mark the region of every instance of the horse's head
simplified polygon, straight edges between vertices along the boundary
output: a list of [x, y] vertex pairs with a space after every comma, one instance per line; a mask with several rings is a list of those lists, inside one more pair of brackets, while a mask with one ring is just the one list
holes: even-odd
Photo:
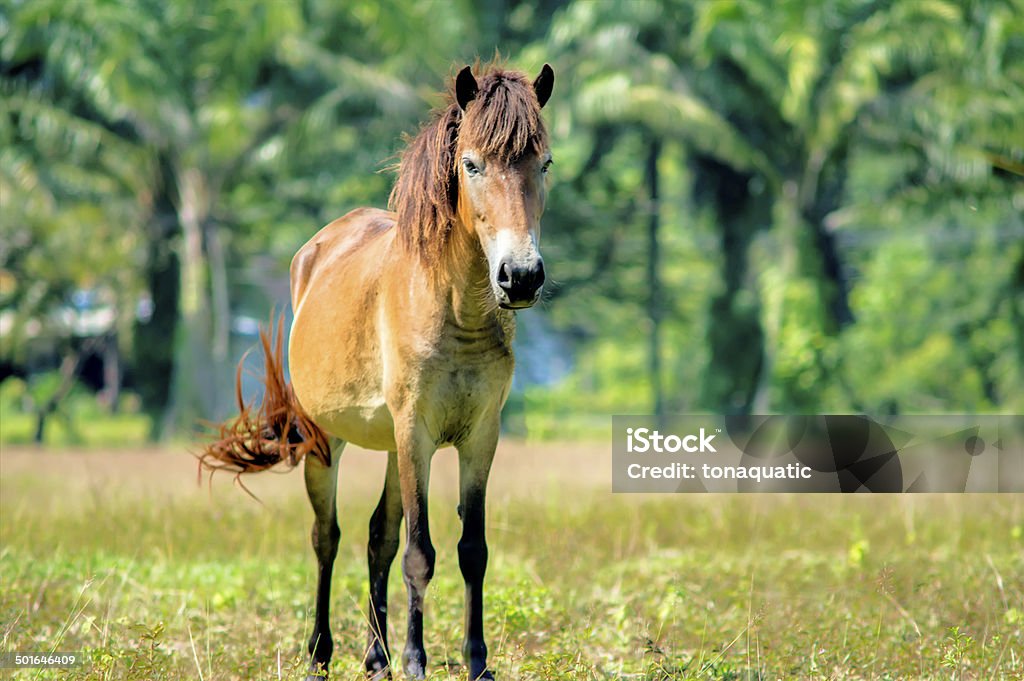
[[475, 232], [487, 260], [490, 286], [499, 306], [510, 310], [531, 307], [540, 297], [545, 277], [543, 262], [539, 249], [540, 221], [546, 198], [545, 176], [552, 160], [540, 111], [551, 94], [554, 78], [552, 67], [545, 65], [531, 84], [518, 73], [499, 71], [484, 75], [479, 83], [468, 66], [457, 75], [455, 91], [456, 100], [463, 113], [455, 156], [458, 190], [458, 214], [461, 224]]

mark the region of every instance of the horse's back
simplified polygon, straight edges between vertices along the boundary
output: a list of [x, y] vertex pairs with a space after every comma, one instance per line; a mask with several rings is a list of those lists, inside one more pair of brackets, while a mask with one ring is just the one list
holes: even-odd
[[290, 268], [292, 309], [297, 313], [315, 277], [328, 266], [336, 266], [350, 256], [357, 255], [360, 250], [374, 240], [389, 233], [395, 225], [395, 213], [374, 208], [358, 208], [331, 222], [316, 233], [294, 256]]

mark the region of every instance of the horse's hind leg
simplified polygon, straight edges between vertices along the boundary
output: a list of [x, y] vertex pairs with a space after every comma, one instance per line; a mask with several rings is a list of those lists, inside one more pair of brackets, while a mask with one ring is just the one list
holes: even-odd
[[388, 454], [387, 470], [383, 492], [370, 521], [367, 553], [369, 573], [369, 623], [368, 644], [365, 662], [368, 677], [375, 679], [390, 678], [390, 653], [387, 641], [388, 582], [390, 569], [399, 547], [399, 532], [402, 519], [402, 505], [396, 452], [391, 450]]
[[318, 579], [313, 630], [308, 646], [310, 657], [310, 679], [325, 679], [333, 649], [333, 644], [329, 624], [329, 612], [332, 572], [340, 538], [340, 529], [337, 521], [336, 496], [339, 461], [345, 442], [336, 439], [332, 443], [331, 466], [326, 466], [312, 454], [305, 457], [304, 475], [307, 493], [315, 514], [312, 530], [312, 545], [318, 561]]

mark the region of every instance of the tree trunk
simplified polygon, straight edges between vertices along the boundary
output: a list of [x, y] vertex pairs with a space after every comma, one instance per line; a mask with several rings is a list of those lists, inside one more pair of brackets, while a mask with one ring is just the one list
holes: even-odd
[[[230, 376], [229, 356], [231, 323], [230, 296], [225, 252], [217, 227], [211, 220], [207, 220], [204, 225], [210, 274], [212, 299], [212, 327], [211, 350], [214, 376], [219, 377]], [[233, 404], [232, 397], [233, 391], [231, 381], [217, 380], [214, 384], [212, 411], [204, 418], [216, 420], [226, 417]]]
[[176, 175], [173, 162], [167, 154], [160, 154], [157, 159], [159, 170], [159, 182], [154, 198], [153, 213], [147, 227], [148, 242], [144, 271], [144, 280], [149, 296], [145, 309], [140, 309], [135, 318], [131, 354], [135, 386], [141, 399], [143, 408], [150, 421], [149, 439], [153, 441], [161, 440], [168, 434], [163, 432], [164, 417], [169, 407], [172, 382], [176, 332], [178, 321], [181, 277], [180, 255], [176, 247], [181, 234], [176, 201], [177, 188], [174, 184]]
[[[773, 221], [774, 258], [770, 268], [775, 270], [775, 277], [766, 284], [762, 284], [761, 299], [764, 339], [760, 372], [753, 404], [754, 412], [760, 414], [770, 413], [782, 406], [792, 409], [795, 405], [785, 398], [786, 404], [780, 405], [773, 399], [772, 388], [776, 378], [777, 354], [783, 340], [783, 332], [787, 316], [785, 300], [788, 287], [795, 284], [799, 280], [812, 278], [820, 284], [820, 275], [815, 271], [820, 263], [813, 262], [807, 238], [810, 231], [799, 210], [798, 199], [798, 184], [790, 179], [784, 183], [772, 211]], [[812, 323], [822, 324], [820, 316], [812, 320], [803, 318], [800, 322], [811, 328]]]
[[826, 217], [841, 206], [846, 184], [846, 170], [848, 166], [848, 141], [844, 141], [832, 150], [828, 158], [816, 154], [807, 162], [799, 190], [799, 203], [803, 218], [814, 231], [814, 245], [820, 257], [822, 295], [830, 315], [829, 333], [836, 333], [844, 327], [855, 322], [849, 300], [850, 286], [835, 236], [825, 225]]
[[136, 321], [132, 349], [135, 383], [142, 401], [143, 407], [151, 422], [150, 437], [153, 441], [165, 436], [161, 429], [164, 415], [168, 409], [173, 369], [174, 341], [177, 326], [180, 272], [179, 257], [172, 245], [179, 232], [177, 219], [166, 193], [158, 199], [158, 205], [149, 233], [149, 240], [145, 268], [145, 279], [149, 295], [148, 310]]
[[662, 301], [662, 288], [660, 276], [659, 238], [660, 222], [658, 161], [661, 153], [661, 141], [653, 137], [649, 144], [645, 175], [649, 199], [647, 234], [647, 279], [648, 289], [647, 312], [650, 323], [648, 372], [650, 376], [653, 412], [659, 419], [665, 415], [665, 403], [662, 379], [662, 321], [664, 313]]
[[721, 253], [721, 290], [711, 298], [706, 335], [710, 362], [702, 381], [700, 403], [707, 409], [729, 413], [751, 413], [757, 391], [763, 355], [764, 335], [760, 319], [760, 308], [757, 290], [752, 281], [748, 261], [750, 246], [758, 231], [767, 226], [764, 216], [769, 211], [766, 193], [755, 195], [749, 190], [755, 176], [739, 172], [710, 157], [697, 156], [696, 160], [694, 196], [696, 204], [710, 204], [719, 230], [719, 245]]
[[108, 334], [104, 340], [103, 357], [103, 367], [104, 385], [99, 397], [112, 413], [116, 413], [118, 409], [122, 378], [120, 351], [118, 345], [118, 336], [116, 331]]
[[36, 426], [33, 438], [34, 443], [38, 445], [43, 444], [46, 420], [48, 416], [54, 412], [73, 387], [81, 363], [82, 353], [70, 347], [62, 361], [60, 369], [61, 381], [58, 387], [48, 400], [38, 408]]
[[190, 168], [178, 173], [178, 217], [183, 236], [180, 263], [180, 276], [179, 321], [176, 333], [171, 397], [163, 422], [162, 434], [166, 437], [182, 429], [194, 426], [199, 418], [213, 419], [216, 383], [211, 346], [211, 307], [207, 277], [208, 265], [203, 245], [203, 233], [202, 226], [207, 214], [207, 203], [205, 179], [197, 169]]

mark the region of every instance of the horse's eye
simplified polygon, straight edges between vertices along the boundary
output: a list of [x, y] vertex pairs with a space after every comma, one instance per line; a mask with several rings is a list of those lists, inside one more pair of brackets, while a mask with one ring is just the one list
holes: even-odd
[[468, 159], [463, 159], [463, 165], [465, 170], [468, 175], [472, 176], [476, 176], [480, 174], [480, 170], [477, 165]]
[[542, 169], [542, 173], [547, 174], [551, 165], [553, 162], [552, 160], [548, 160], [543, 164]]

